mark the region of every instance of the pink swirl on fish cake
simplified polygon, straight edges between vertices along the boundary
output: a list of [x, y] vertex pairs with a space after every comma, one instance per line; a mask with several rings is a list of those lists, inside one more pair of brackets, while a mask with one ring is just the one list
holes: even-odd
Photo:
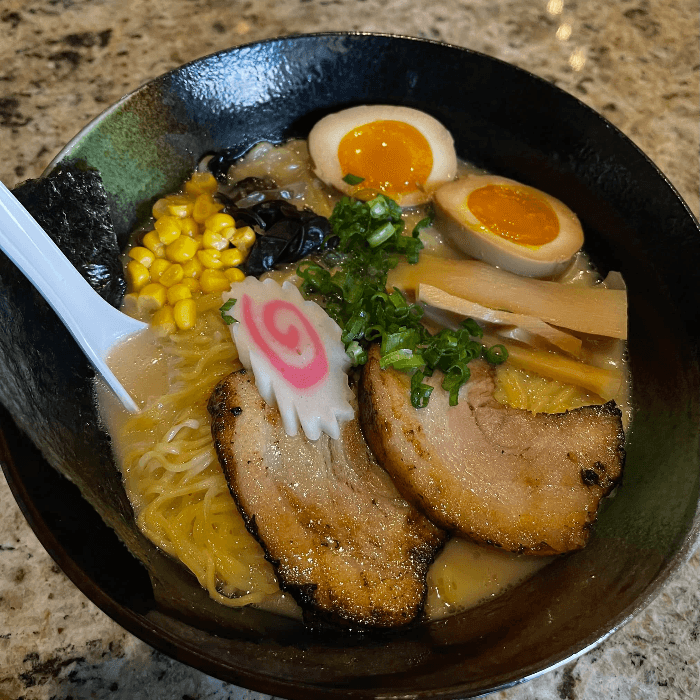
[[297, 306], [290, 302], [282, 300], [275, 300], [264, 303], [262, 307], [262, 325], [265, 331], [282, 346], [301, 355], [304, 349], [299, 345], [301, 337], [298, 328], [292, 324], [285, 332], [277, 324], [281, 312], [288, 311], [299, 321], [311, 343], [314, 353], [312, 359], [303, 366], [296, 366], [285, 361], [270, 345], [265, 338], [254, 318], [252, 300], [246, 293], [241, 299], [243, 320], [252, 339], [278, 373], [291, 385], [300, 390], [308, 389], [322, 382], [328, 375], [329, 365], [324, 346], [318, 334], [308, 319]]

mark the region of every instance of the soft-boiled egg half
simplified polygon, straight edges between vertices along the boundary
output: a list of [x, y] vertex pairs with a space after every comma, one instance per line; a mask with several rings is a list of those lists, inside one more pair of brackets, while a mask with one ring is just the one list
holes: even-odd
[[488, 175], [470, 175], [441, 187], [435, 194], [436, 225], [445, 231], [455, 245], [471, 256], [520, 275], [534, 277], [551, 277], [563, 271], [583, 244], [583, 232], [577, 216], [560, 201], [536, 189], [505, 178]]
[[320, 179], [347, 194], [366, 200], [380, 192], [397, 201], [403, 208], [427, 202], [436, 188], [454, 179], [457, 171], [457, 160], [452, 136], [442, 124], [426, 113], [410, 108], [398, 106], [367, 105], [347, 109], [321, 119], [310, 132], [308, 143], [316, 174]]

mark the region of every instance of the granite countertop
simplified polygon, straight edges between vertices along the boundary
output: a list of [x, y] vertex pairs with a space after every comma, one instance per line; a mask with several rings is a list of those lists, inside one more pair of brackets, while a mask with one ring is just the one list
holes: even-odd
[[[184, 62], [233, 45], [284, 34], [331, 30], [379, 31], [430, 38], [472, 48], [516, 64], [563, 88], [607, 117], [652, 158], [679, 191], [697, 217], [700, 207], [698, 171], [700, 32], [697, 0], [531, 0], [434, 0], [431, 4], [408, 0], [248, 0], [238, 3], [224, 0], [5, 0], [0, 3], [0, 179], [10, 188], [23, 179], [38, 176], [67, 141], [110, 104], [145, 81]], [[270, 697], [236, 688], [163, 656], [120, 628], [80, 593], [51, 560], [27, 525], [2, 476], [0, 480], [0, 700], [37, 700], [102, 697], [201, 700], [262, 700]], [[692, 698], [700, 697], [700, 557], [697, 551], [645, 610], [598, 647], [575, 661], [537, 679], [491, 696], [496, 700], [560, 700]]]

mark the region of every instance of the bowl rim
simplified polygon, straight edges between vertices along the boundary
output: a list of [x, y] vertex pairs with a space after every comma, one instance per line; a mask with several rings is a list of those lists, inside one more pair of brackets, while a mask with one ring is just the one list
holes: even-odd
[[[33, 502], [21, 477], [21, 470], [8, 446], [2, 429], [0, 429], [0, 461], [12, 493], [38, 540], [77, 588], [114, 621], [138, 638], [171, 657], [216, 677], [217, 668], [198, 647], [164, 629], [153, 621], [123, 605], [102, 589], [69, 554], [55, 533], [50, 530], [42, 515]], [[470, 54], [505, 65], [556, 90], [593, 114], [626, 141], [656, 172], [670, 189], [700, 230], [696, 217], [675, 187], [653, 161], [627, 136], [601, 114], [558, 86], [512, 63], [466, 47], [424, 38], [388, 33], [334, 31], [279, 36], [237, 45], [196, 58], [148, 80], [122, 97], [89, 122], [63, 147], [46, 168], [42, 176], [47, 174], [67, 158], [87, 134], [153, 82], [162, 80], [202, 61], [253, 47], [316, 38], [340, 38], [365, 37], [407, 41], [419, 44], [431, 44]], [[648, 585], [643, 594], [610, 621], [608, 631], [580, 648], [549, 665], [519, 679], [492, 688], [486, 692], [496, 692], [533, 679], [578, 659], [605, 641], [651, 603], [666, 584], [691, 557], [700, 544], [700, 499], [696, 505], [691, 526], [681, 546], [664, 564]], [[236, 683], [245, 683], [247, 687], [266, 693], [285, 692], [301, 686], [296, 682], [282, 682], [267, 676], [262, 687], [259, 677], [246, 670], [236, 669], [240, 678]], [[457, 697], [457, 695], [436, 695], [434, 690], [422, 690], [410, 696], [417, 698]], [[188, 658], [173, 654], [173, 648], [186, 649]], [[445, 687], [444, 692], [460, 694], [459, 687], [453, 686], [454, 690]], [[355, 693], [351, 697], [370, 697]], [[371, 697], [389, 697], [382, 694]]]
[[635, 142], [604, 116], [572, 94], [555, 84], [526, 69], [502, 59], [471, 48], [433, 39], [393, 33], [358, 31], [326, 31], [277, 36], [237, 45], [195, 58], [165, 72], [151, 78], [124, 95], [91, 120], [75, 134], [51, 161], [42, 173], [42, 177], [46, 175], [72, 152], [85, 135], [113, 112], [117, 110], [135, 94], [139, 92], [154, 81], [164, 80], [183, 69], [191, 67], [199, 62], [236, 51], [269, 44], [315, 38], [344, 37], [362, 37], [394, 39], [421, 44], [431, 44], [474, 55], [508, 67], [548, 86], [563, 95], [576, 101], [578, 105], [605, 122], [607, 126], [636, 150], [638, 154], [652, 166], [682, 204], [700, 231], [700, 222], [678, 190], [659, 167]]

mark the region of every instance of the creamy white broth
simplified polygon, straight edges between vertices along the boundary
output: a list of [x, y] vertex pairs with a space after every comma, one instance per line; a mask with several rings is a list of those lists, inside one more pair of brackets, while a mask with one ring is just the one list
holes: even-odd
[[[544, 557], [519, 555], [481, 546], [454, 536], [444, 546], [429, 569], [427, 579], [428, 588], [424, 615], [427, 620], [437, 620], [483, 603], [525, 580], [552, 561], [555, 557]], [[128, 341], [118, 348], [108, 360], [110, 366], [140, 407], [147, 406], [163, 393], [169, 382], [169, 369], [162, 341], [149, 331]], [[130, 447], [129, 435], [125, 430], [130, 415], [104, 382], [98, 378], [97, 391], [101, 419], [112, 440], [112, 447], [118, 465], [123, 465], [125, 453]], [[273, 612], [296, 618], [301, 618], [301, 610], [289, 595], [281, 592], [254, 606]], [[124, 481], [128, 497], [137, 515], [143, 506], [144, 498], [124, 472]]]
[[[484, 602], [527, 578], [551, 561], [552, 557], [518, 555], [476, 545], [458, 538], [452, 538], [438, 555], [428, 574], [428, 592], [425, 614], [428, 619], [438, 619]], [[339, 196], [317, 180], [310, 170], [304, 141], [295, 141], [280, 149], [264, 144], [258, 146], [228, 175], [232, 182], [248, 177], [270, 176], [288, 190], [290, 200], [299, 207], [307, 206], [319, 214], [329, 216]], [[169, 341], [149, 333], [122, 347], [111, 359], [117, 374], [141, 407], [151, 405], [173, 387], [173, 360], [168, 350]], [[132, 436], [128, 429], [129, 416], [104, 386], [99, 391], [101, 416], [112, 438], [116, 458], [122, 469], [128, 495], [138, 518], [146, 501], [136, 482], [124, 468], [127, 453], [133, 449]], [[586, 359], [592, 364], [609, 368], [624, 368], [624, 342], [597, 340], [587, 342]], [[465, 257], [449, 244], [440, 230], [433, 226], [421, 233], [427, 251], [446, 257]], [[599, 280], [584, 255], [579, 255], [572, 266], [562, 277], [562, 283], [590, 285]], [[288, 595], [272, 592], [251, 603], [284, 614], [298, 616], [299, 610]], [[623, 382], [618, 401], [628, 424], [630, 414], [627, 383]], [[425, 207], [406, 211], [407, 231], [425, 215]], [[268, 274], [278, 279], [295, 279], [294, 264], [285, 269]], [[460, 173], [481, 172], [467, 164], [460, 164]], [[131, 315], [139, 316], [137, 309], [127, 303], [124, 310]], [[235, 592], [217, 584], [224, 598]]]

